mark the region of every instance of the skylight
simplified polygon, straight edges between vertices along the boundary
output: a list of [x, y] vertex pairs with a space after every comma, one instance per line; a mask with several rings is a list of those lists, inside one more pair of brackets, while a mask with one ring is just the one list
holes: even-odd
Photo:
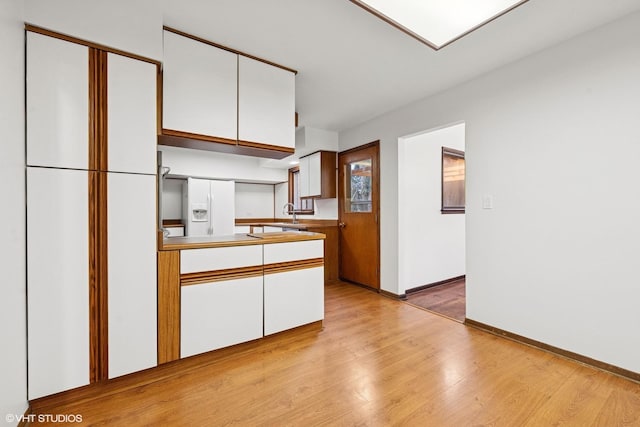
[[527, 1], [501, 0], [363, 0], [351, 0], [351, 1], [422, 42], [437, 50], [447, 45], [492, 20], [506, 13]]

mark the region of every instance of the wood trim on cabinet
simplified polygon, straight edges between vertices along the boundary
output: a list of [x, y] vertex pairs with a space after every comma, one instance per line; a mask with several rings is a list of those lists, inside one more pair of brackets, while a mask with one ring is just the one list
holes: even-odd
[[[98, 170], [103, 171], [108, 171], [108, 73], [108, 53], [105, 51], [99, 51], [98, 73], [98, 93], [99, 97], [97, 103], [98, 107], [95, 118], [98, 129]], [[104, 192], [104, 198], [108, 195]]]
[[324, 258], [314, 258], [312, 259], [300, 260], [276, 263], [268, 264], [264, 264], [264, 275], [273, 274], [286, 272], [304, 269], [320, 267], [324, 267]]
[[88, 122], [89, 126], [88, 131], [88, 170], [97, 170], [99, 163], [99, 132], [96, 120], [94, 120], [97, 114], [99, 99], [99, 50], [90, 47], [88, 54], [88, 89], [89, 101], [88, 112], [89, 110]]
[[172, 146], [217, 152], [277, 159], [281, 159], [290, 155], [294, 152], [294, 149], [285, 149], [288, 151], [282, 151], [280, 146], [278, 150], [267, 148], [271, 146], [265, 144], [252, 146], [244, 146], [238, 145], [238, 141], [234, 140], [189, 133], [167, 129], [163, 129], [162, 134], [158, 138], [158, 145]]
[[337, 223], [337, 221], [330, 221], [334, 223], [330, 225], [316, 225], [310, 224], [307, 231], [325, 234], [324, 249], [324, 275], [325, 283], [336, 281], [339, 279], [339, 233]]
[[53, 31], [26, 23], [25, 26], [25, 30], [32, 32], [59, 39], [73, 43], [120, 55], [131, 58], [158, 65], [161, 65], [160, 61], [139, 55], [113, 48], [97, 43], [92, 42], [71, 36]]
[[273, 218], [235, 218], [235, 224], [238, 225], [255, 225], [261, 223], [272, 223], [277, 221]]
[[107, 172], [89, 171], [89, 256], [89, 330], [90, 382], [96, 382], [108, 379], [108, 263], [107, 182]]
[[184, 227], [184, 222], [183, 224], [182, 219], [163, 219], [162, 223], [163, 227]]
[[564, 358], [578, 362], [586, 365], [636, 382], [640, 382], [640, 373], [632, 371], [613, 365], [576, 353], [566, 350], [538, 341], [480, 322], [467, 318], [463, 321], [465, 325], [523, 344], [543, 350]]
[[255, 277], [261, 277], [263, 274], [263, 268], [262, 264], [257, 266], [252, 266], [201, 272], [181, 274], [180, 277], [180, 282], [181, 286], [186, 286], [221, 281]]
[[157, 64], [157, 79], [156, 83], [157, 87], [156, 86], [157, 106], [156, 104], [157, 110], [157, 134], [158, 136], [162, 134], [162, 128], [163, 106], [163, 76], [161, 64]]
[[158, 263], [158, 349], [158, 365], [180, 359], [180, 251], [159, 251], [157, 255]]
[[108, 127], [107, 122], [108, 102], [107, 98], [108, 94], [107, 81], [107, 52], [93, 48], [89, 48], [89, 115], [88, 119], [89, 127], [88, 149], [89, 157], [88, 165], [89, 170], [99, 170], [104, 171], [108, 170]]
[[236, 225], [249, 225], [260, 226], [276, 224], [287, 224], [296, 225], [300, 228], [325, 227], [338, 226], [338, 220], [310, 219], [303, 218], [295, 224], [293, 224], [290, 218], [283, 219], [277, 218], [236, 218], [235, 221]]
[[210, 142], [215, 142], [215, 143], [231, 145], [235, 146], [238, 142], [234, 139], [231, 139], [219, 137], [193, 133], [163, 128], [161, 133], [163, 135], [181, 138], [188, 139]]
[[245, 147], [261, 149], [273, 151], [278, 151], [290, 154], [294, 154], [295, 150], [294, 148], [277, 146], [273, 145], [256, 142], [242, 140], [238, 140], [238, 146]]
[[163, 29], [169, 32], [194, 40], [238, 55], [239, 55], [256, 60], [281, 69], [297, 74], [298, 72], [297, 70], [281, 65], [259, 57], [225, 46], [181, 31], [167, 26], [163, 26]]

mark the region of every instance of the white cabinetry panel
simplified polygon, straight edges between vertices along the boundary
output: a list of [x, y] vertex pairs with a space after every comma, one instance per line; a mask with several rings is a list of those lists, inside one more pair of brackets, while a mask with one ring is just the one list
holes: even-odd
[[27, 165], [82, 169], [87, 169], [88, 163], [89, 105], [88, 86], [88, 47], [27, 31], [26, 101], [27, 105]]
[[163, 128], [235, 140], [237, 136], [237, 85], [238, 55], [164, 30], [163, 93]]
[[311, 240], [309, 241], [303, 241], [284, 243], [264, 244], [264, 264], [276, 263], [317, 258], [324, 258], [324, 240]]
[[111, 378], [155, 366], [157, 362], [157, 316], [156, 259], [156, 210], [155, 193], [156, 183], [155, 176], [113, 173], [108, 173], [108, 180], [108, 302], [109, 376]]
[[304, 269], [284, 273], [268, 274], [264, 276], [264, 334], [268, 335], [324, 319], [324, 267]]
[[250, 233], [250, 226], [246, 226], [242, 225], [240, 226], [235, 226], [234, 229], [234, 233], [238, 234], [238, 233], [242, 234], [246, 234]]
[[319, 152], [308, 156], [308, 166], [309, 174], [308, 183], [309, 187], [308, 194], [310, 196], [320, 196], [322, 191], [321, 184], [322, 184], [321, 169], [321, 153]]
[[156, 90], [157, 86], [157, 66], [153, 64], [115, 54], [109, 53], [107, 61], [108, 67], [107, 79], [108, 101], [108, 169], [112, 171], [138, 173], [155, 174], [156, 169], [157, 116], [156, 112], [157, 104]]
[[290, 148], [295, 148], [295, 77], [293, 73], [244, 56], [240, 56], [238, 66], [238, 139], [240, 140]]
[[89, 380], [89, 317], [88, 254], [88, 171], [79, 171], [28, 167], [27, 172], [27, 264], [29, 388], [29, 400], [88, 384]]
[[[299, 163], [298, 185], [299, 189], [300, 197], [306, 197], [310, 196], [309, 189], [310, 176], [309, 173], [309, 156], [300, 158]], [[301, 209], [298, 205], [297, 209]]]
[[262, 265], [263, 245], [248, 245], [246, 246], [238, 246], [218, 248], [197, 249], [181, 250], [181, 257], [180, 270], [181, 274], [205, 271], [210, 271], [241, 267]]
[[242, 279], [216, 282], [181, 287], [181, 357], [185, 357], [259, 338], [263, 336], [263, 277], [254, 277]]

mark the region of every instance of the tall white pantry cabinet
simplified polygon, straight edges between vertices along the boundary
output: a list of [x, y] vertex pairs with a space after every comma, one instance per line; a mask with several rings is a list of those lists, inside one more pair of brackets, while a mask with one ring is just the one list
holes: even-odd
[[[88, 47], [84, 45], [27, 31], [27, 263], [29, 400], [151, 367], [157, 365], [156, 211], [157, 64]], [[102, 121], [106, 136], [101, 159], [96, 162], [91, 133], [94, 120]], [[102, 58], [98, 69], [101, 92], [90, 83], [91, 55]], [[96, 98], [106, 107], [101, 120], [92, 103]], [[100, 289], [98, 299], [92, 302], [92, 286]], [[101, 265], [102, 273], [96, 273], [94, 265]]]

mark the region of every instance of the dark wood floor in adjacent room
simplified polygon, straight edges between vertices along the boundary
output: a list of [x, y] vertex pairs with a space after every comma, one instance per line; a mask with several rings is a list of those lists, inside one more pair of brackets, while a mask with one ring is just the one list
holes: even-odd
[[197, 357], [198, 363], [174, 364], [157, 376], [158, 369], [135, 376], [137, 383], [118, 393], [105, 388], [100, 397], [77, 399], [53, 407], [39, 408], [41, 414], [82, 414], [84, 425], [144, 426], [222, 426], [231, 424], [241, 426], [346, 426], [350, 425], [375, 426], [401, 425], [416, 426], [547, 426], [551, 425], [592, 426], [640, 425], [640, 385], [636, 383], [464, 325], [356, 286], [339, 283], [326, 286], [326, 317], [323, 331], [318, 332], [288, 333]]
[[466, 302], [465, 279], [462, 279], [429, 288], [416, 292], [407, 294], [407, 302], [417, 306], [437, 313], [451, 318], [461, 322], [465, 321], [466, 307]]

